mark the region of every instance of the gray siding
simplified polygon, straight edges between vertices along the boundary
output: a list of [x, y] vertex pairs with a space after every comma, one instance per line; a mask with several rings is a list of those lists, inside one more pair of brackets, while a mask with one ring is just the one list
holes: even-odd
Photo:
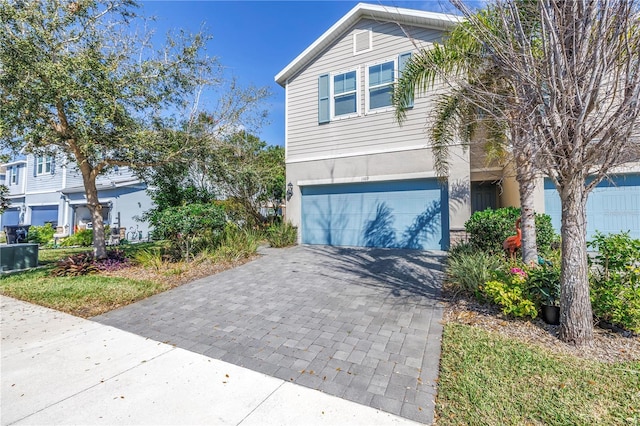
[[27, 184], [26, 193], [58, 191], [58, 190], [62, 189], [62, 183], [63, 179], [62, 166], [63, 162], [60, 158], [56, 158], [54, 162], [52, 172], [39, 175], [36, 176], [36, 157], [32, 155], [28, 155], [26, 160], [27, 160], [26, 172], [27, 176]]
[[[6, 172], [5, 179], [6, 179], [5, 183], [8, 187], [10, 196], [15, 195], [19, 195], [24, 194], [25, 190], [26, 174], [26, 168], [24, 164], [19, 164], [17, 174], [17, 180], [16, 184], [11, 184], [10, 179], [10, 167], [8, 167]], [[15, 166], [10, 166], [15, 168]]]
[[80, 171], [75, 163], [69, 163], [66, 167], [66, 182], [65, 187], [68, 188], [74, 187], [83, 186], [83, 180]]
[[97, 178], [97, 184], [109, 184], [113, 182], [129, 181], [137, 179], [133, 172], [130, 168], [126, 167], [120, 167], [116, 170], [112, 169]]
[[[432, 93], [417, 98], [405, 124], [401, 127], [395, 122], [393, 111], [389, 110], [367, 113], [365, 109], [365, 77], [366, 65], [396, 58], [399, 54], [417, 50], [414, 43], [423, 48], [441, 37], [441, 31], [407, 26], [400, 28], [396, 23], [361, 20], [348, 31], [335, 43], [287, 83], [287, 162], [293, 162], [319, 158], [327, 158], [377, 152], [384, 152], [425, 146], [427, 142], [424, 130], [429, 106], [434, 97]], [[323, 74], [350, 70], [359, 69], [359, 100], [360, 116], [333, 121], [325, 124], [318, 124], [318, 77]], [[365, 53], [353, 55], [353, 33], [370, 28], [373, 32], [373, 49]], [[405, 31], [413, 38], [407, 38]]]

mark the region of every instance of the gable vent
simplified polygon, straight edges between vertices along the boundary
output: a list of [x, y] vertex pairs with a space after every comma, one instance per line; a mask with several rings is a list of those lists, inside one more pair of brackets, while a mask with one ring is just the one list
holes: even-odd
[[361, 31], [353, 34], [353, 51], [355, 55], [366, 52], [372, 50], [372, 32], [370, 29], [368, 30]]

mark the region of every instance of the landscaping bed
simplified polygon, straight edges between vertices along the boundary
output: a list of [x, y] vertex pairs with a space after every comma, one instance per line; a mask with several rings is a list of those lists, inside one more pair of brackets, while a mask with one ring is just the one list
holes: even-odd
[[557, 336], [559, 326], [547, 324], [539, 318], [532, 320], [515, 319], [501, 313], [500, 309], [494, 305], [483, 304], [472, 298], [449, 293], [448, 302], [443, 314], [443, 321], [447, 324], [459, 324], [471, 326], [515, 340], [524, 344], [536, 346], [558, 355], [566, 355], [609, 363], [628, 361], [640, 361], [640, 339], [628, 333], [616, 332], [598, 327], [594, 327], [594, 341], [592, 346], [581, 348], [562, 342]]

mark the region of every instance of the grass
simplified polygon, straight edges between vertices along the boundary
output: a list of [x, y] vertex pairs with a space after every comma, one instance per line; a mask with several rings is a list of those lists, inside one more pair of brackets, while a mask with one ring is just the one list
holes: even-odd
[[[39, 265], [44, 266], [53, 265], [59, 260], [77, 253], [85, 252], [89, 252], [93, 250], [93, 247], [71, 247], [73, 248], [61, 247], [63, 248], [40, 249], [38, 257]], [[107, 250], [115, 249], [122, 250], [130, 257], [135, 253], [142, 250], [147, 250], [154, 247], [160, 247], [160, 243], [141, 243], [137, 244], [124, 244], [117, 246], [107, 247]]]
[[46, 249], [39, 250], [39, 264], [41, 268], [4, 275], [0, 275], [0, 294], [48, 307], [85, 318], [97, 315], [137, 301], [201, 277], [216, 273], [244, 262], [254, 254], [258, 244], [250, 240], [250, 244], [231, 240], [225, 248], [233, 255], [233, 259], [227, 259], [226, 253], [215, 249], [211, 254], [202, 256], [190, 263], [179, 262], [173, 263], [164, 261], [160, 254], [164, 242], [121, 245], [116, 249], [123, 250], [129, 259], [140, 259], [149, 258], [154, 265], [144, 265], [125, 269], [117, 272], [103, 273], [73, 277], [55, 277], [50, 274], [57, 261], [77, 253], [91, 251], [92, 247]]
[[436, 412], [438, 417], [437, 425], [509, 425], [552, 424], [599, 425], [640, 424], [640, 362], [609, 364], [566, 356], [552, 355], [542, 350], [469, 326], [457, 324], [447, 324], [444, 332]]
[[91, 275], [76, 277], [53, 277], [49, 276], [50, 268], [44, 268], [10, 275], [0, 278], [0, 294], [31, 302], [82, 317], [91, 317], [150, 296], [166, 289], [163, 284], [147, 280], [137, 280], [96, 275]]
[[93, 249], [90, 247], [76, 247], [74, 248], [67, 248], [45, 249], [40, 249], [38, 255], [38, 264], [41, 266], [47, 266], [55, 264], [58, 260], [78, 253], [90, 251]]
[[[38, 256], [39, 264], [42, 268], [0, 276], [0, 294], [27, 301], [86, 318], [100, 314], [134, 302], [171, 288], [165, 283], [147, 279], [137, 279], [98, 275], [90, 275], [74, 277], [54, 277], [50, 275], [51, 270], [59, 260], [78, 253], [92, 251], [92, 247], [76, 247], [72, 248], [40, 249]], [[116, 247], [130, 254], [154, 246], [152, 242], [147, 244], [123, 245]]]

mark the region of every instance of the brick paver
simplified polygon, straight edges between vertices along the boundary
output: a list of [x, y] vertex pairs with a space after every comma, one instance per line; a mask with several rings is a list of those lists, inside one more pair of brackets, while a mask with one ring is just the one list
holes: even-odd
[[432, 422], [442, 331], [440, 293], [442, 253], [387, 249], [359, 249], [316, 246], [299, 246], [280, 250], [267, 249], [261, 258], [232, 270], [208, 277], [94, 318], [99, 322], [286, 380], [411, 419], [427, 423]]

